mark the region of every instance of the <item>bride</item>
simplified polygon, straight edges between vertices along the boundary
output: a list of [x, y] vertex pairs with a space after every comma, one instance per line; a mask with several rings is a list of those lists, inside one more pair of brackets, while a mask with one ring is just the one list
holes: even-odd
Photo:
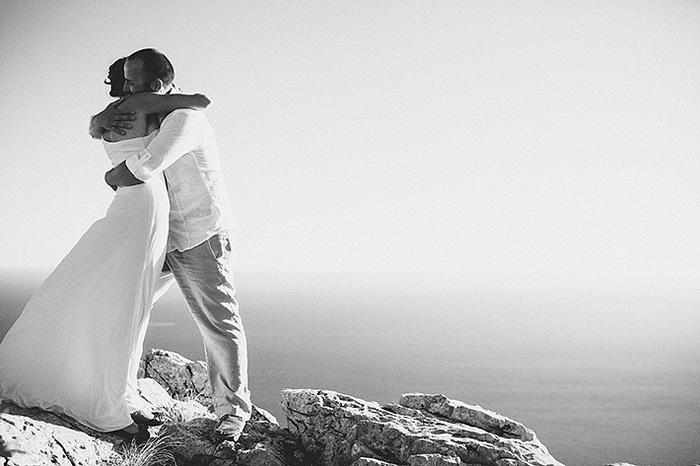
[[[95, 222], [39, 288], [0, 345], [0, 398], [24, 407], [36, 407], [66, 414], [96, 431], [112, 433], [141, 443], [149, 438], [148, 430], [137, 425], [134, 420], [143, 421], [147, 407], [136, 391], [136, 374], [153, 299], [153, 291], [163, 266], [167, 242], [169, 203], [164, 178], [160, 176], [142, 184], [118, 188], [105, 216]], [[141, 93], [129, 96], [124, 90], [123, 66], [125, 58], [112, 64], [106, 83], [111, 86], [110, 96], [120, 97], [92, 119], [91, 134], [102, 138], [104, 147], [113, 166], [145, 148], [156, 135], [162, 116], [177, 108], [206, 108], [210, 101], [203, 95]], [[100, 127], [101, 115], [119, 115], [122, 121], [107, 129]]]

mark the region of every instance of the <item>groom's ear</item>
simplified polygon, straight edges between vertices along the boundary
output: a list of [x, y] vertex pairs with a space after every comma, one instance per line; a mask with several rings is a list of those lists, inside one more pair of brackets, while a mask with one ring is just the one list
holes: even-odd
[[150, 86], [152, 91], [154, 92], [158, 92], [165, 87], [163, 81], [160, 79], [156, 79], [152, 81]]

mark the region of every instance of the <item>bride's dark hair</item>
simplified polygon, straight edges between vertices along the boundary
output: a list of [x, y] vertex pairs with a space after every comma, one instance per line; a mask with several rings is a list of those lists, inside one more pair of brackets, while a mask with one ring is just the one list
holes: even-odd
[[122, 97], [128, 94], [123, 90], [125, 80], [124, 75], [124, 64], [126, 60], [126, 57], [122, 57], [115, 61], [109, 68], [108, 76], [104, 83], [110, 86], [109, 95], [113, 97]]

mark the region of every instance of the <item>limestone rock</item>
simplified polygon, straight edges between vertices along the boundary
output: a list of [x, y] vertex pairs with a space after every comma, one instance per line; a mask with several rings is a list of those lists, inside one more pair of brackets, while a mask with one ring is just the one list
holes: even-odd
[[209, 384], [206, 363], [202, 361], [192, 361], [174, 352], [158, 349], [152, 349], [143, 357], [140, 371], [141, 377], [153, 379], [165, 388], [171, 397], [180, 400], [196, 400], [205, 405], [209, 405], [211, 401], [211, 389]]
[[[162, 413], [164, 426], [150, 428], [153, 443], [160, 442], [179, 465], [196, 466], [301, 466], [307, 464], [299, 437], [280, 427], [273, 415], [264, 410], [254, 406], [252, 417], [237, 443], [212, 441], [213, 431], [217, 423], [217, 417], [204, 406], [193, 400], [174, 400], [164, 388], [152, 379], [139, 379], [139, 394], [153, 406], [155, 411]], [[26, 409], [7, 403], [0, 417], [0, 455], [9, 459], [8, 465], [17, 466], [55, 465], [78, 466], [114, 466], [124, 464], [124, 457], [131, 452], [138, 455], [139, 449], [128, 449], [120, 438], [92, 431], [66, 416], [37, 409]], [[175, 364], [180, 365], [181, 359], [176, 357]], [[165, 360], [160, 360], [161, 365], [165, 366]]]
[[469, 405], [460, 401], [452, 400], [442, 395], [405, 394], [401, 396], [400, 405], [407, 408], [421, 410], [452, 421], [462, 423], [476, 427], [503, 437], [520, 439], [526, 441], [535, 440], [535, 433], [520, 423], [509, 419], [499, 414], [484, 409], [479, 406]]
[[372, 458], [361, 457], [357, 461], [353, 462], [351, 466], [399, 466], [393, 463], [389, 463], [379, 460]]
[[299, 389], [283, 391], [283, 408], [286, 413], [290, 430], [299, 434], [308, 453], [316, 464], [326, 466], [348, 466], [372, 458], [390, 464], [419, 466], [468, 465], [499, 466], [562, 466], [537, 439], [534, 433], [522, 425], [500, 415], [438, 395], [411, 394], [403, 396], [400, 404], [407, 412], [391, 404], [386, 407], [332, 391]]
[[445, 456], [440, 454], [421, 454], [409, 457], [408, 466], [458, 466], [462, 464], [458, 457]]
[[286, 429], [282, 429], [270, 414], [254, 406], [251, 420], [247, 424], [241, 437], [235, 445], [231, 442], [218, 443], [212, 440], [217, 422], [216, 418], [197, 418], [186, 422], [168, 423], [161, 429], [161, 433], [175, 440], [176, 445], [173, 452], [179, 464], [190, 466], [298, 466], [307, 465], [300, 439]]
[[24, 409], [8, 403], [4, 403], [0, 417], [0, 441], [3, 447], [3, 456], [10, 460], [6, 463], [15, 466], [33, 466], [47, 464], [73, 466], [116, 465], [120, 462], [119, 446], [121, 441], [118, 437], [100, 433], [79, 425], [69, 417], [60, 414], [47, 412], [37, 409]]
[[170, 419], [161, 432], [176, 440], [175, 455], [179, 463], [191, 466], [203, 465], [278, 466], [300, 466], [306, 464], [299, 437], [280, 427], [276, 419], [264, 409], [254, 406], [251, 419], [247, 424], [241, 437], [235, 446], [229, 442], [218, 443], [211, 441], [218, 418], [200, 403], [210, 404], [211, 393], [204, 361], [194, 362], [174, 352], [155, 349], [145, 355], [142, 366], [144, 375], [154, 378], [139, 380], [140, 395], [165, 414]]
[[154, 411], [164, 413], [166, 419], [171, 423], [181, 423], [200, 418], [216, 419], [216, 417], [212, 412], [199, 402], [192, 400], [185, 401], [173, 399], [167, 391], [159, 383], [152, 379], [138, 379], [138, 386], [139, 394], [152, 406]]
[[[217, 420], [208, 403], [210, 392], [204, 363], [191, 361], [176, 353], [153, 349], [144, 359], [143, 374], [153, 378], [139, 378], [139, 394], [164, 420], [163, 426], [149, 428], [153, 439], [147, 446], [159, 445], [178, 466], [534, 466], [561, 466], [537, 439], [534, 433], [521, 424], [495, 413], [438, 395], [409, 394], [401, 397], [400, 403], [383, 406], [339, 393], [319, 390], [284, 390], [283, 405], [290, 429], [280, 427], [275, 417], [254, 405], [251, 419], [237, 443], [211, 441]], [[8, 404], [0, 414], [0, 456], [9, 465], [115, 466], [125, 464], [150, 464], [124, 460], [130, 454], [140, 454], [140, 450], [128, 449], [118, 437], [92, 431], [66, 416], [34, 409], [24, 409]], [[174, 466], [172, 461], [157, 464]]]
[[[167, 439], [163, 443], [179, 465], [196, 466], [301, 466], [307, 464], [298, 436], [279, 426], [273, 416], [260, 408], [253, 406], [253, 415], [236, 445], [231, 442], [218, 443], [212, 440], [217, 417], [195, 401], [181, 401], [170, 398], [166, 391], [153, 380], [140, 379], [139, 386], [142, 396], [146, 397], [163, 416], [165, 422], [163, 426], [150, 428], [153, 441]], [[66, 416], [37, 409], [25, 409], [7, 403], [0, 418], [0, 455], [9, 458], [13, 466], [59, 465], [74, 466], [114, 466], [122, 464], [126, 449], [123, 441], [118, 437], [92, 431]]]
[[637, 466], [629, 463], [620, 462], [616, 462], [618, 463], [610, 463], [603, 465], [606, 466]]

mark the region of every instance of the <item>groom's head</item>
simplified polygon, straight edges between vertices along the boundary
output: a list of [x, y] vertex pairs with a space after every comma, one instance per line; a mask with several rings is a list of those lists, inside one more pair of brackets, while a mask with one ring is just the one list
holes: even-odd
[[171, 89], [174, 78], [174, 70], [172, 64], [165, 55], [155, 49], [149, 48], [137, 51], [130, 55], [127, 59], [124, 65], [124, 91], [133, 94], [143, 92], [148, 92], [165, 93]]

